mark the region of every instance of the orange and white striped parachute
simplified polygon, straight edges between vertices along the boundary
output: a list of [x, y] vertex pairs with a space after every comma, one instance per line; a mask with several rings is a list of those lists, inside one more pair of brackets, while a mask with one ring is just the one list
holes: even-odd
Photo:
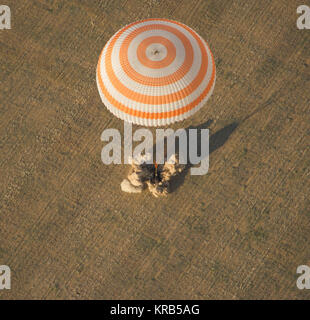
[[197, 33], [187, 26], [178, 22], [165, 19], [146, 19], [128, 25], [120, 30], [107, 42], [100, 56], [97, 68], [97, 85], [102, 101], [113, 114], [127, 122], [148, 126], [161, 126], [185, 119], [200, 109], [206, 102], [212, 93], [215, 83], [216, 74], [214, 58], [207, 44]]

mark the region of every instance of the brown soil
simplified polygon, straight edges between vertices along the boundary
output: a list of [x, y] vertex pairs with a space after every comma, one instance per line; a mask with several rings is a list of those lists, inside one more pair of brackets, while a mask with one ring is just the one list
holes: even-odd
[[[5, 0], [12, 10], [12, 30], [0, 30], [0, 122], [0, 264], [10, 265], [12, 272], [12, 290], [0, 290], [0, 299], [267, 299], [309, 299], [309, 292], [296, 288], [296, 266], [309, 262], [310, 224], [310, 70], [309, 66], [310, 30], [298, 30], [296, 26], [296, 8], [302, 2], [293, 0], [240, 0], [197, 0], [127, 0], [117, 1]], [[105, 128], [123, 129], [123, 122], [107, 111], [101, 102], [96, 86], [95, 71], [100, 52], [107, 40], [121, 27], [131, 22], [148, 17], [165, 17], [180, 21], [195, 29], [209, 44], [216, 58], [217, 80], [214, 93], [207, 106], [191, 118], [171, 127], [210, 127], [210, 170], [206, 176], [185, 175], [166, 198], [157, 199], [147, 192], [135, 195], [120, 192], [120, 183], [128, 171], [128, 165], [103, 165], [99, 155], [103, 146], [99, 136]]]

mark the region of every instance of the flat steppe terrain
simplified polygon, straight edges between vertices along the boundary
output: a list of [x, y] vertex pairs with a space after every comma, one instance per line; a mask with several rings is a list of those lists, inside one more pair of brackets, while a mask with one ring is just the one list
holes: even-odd
[[[284, 0], [209, 0], [129, 0], [115, 1], [5, 0], [12, 10], [12, 29], [0, 31], [0, 264], [9, 265], [12, 271], [12, 290], [0, 290], [0, 299], [272, 299], [309, 299], [310, 292], [296, 288], [296, 267], [310, 262], [310, 30], [298, 30], [296, 8], [306, 1]], [[137, 195], [121, 193], [120, 184], [128, 169], [125, 165], [103, 165], [100, 156], [103, 145], [99, 137], [105, 128], [123, 129], [123, 122], [112, 115], [101, 102], [96, 85], [95, 72], [99, 55], [104, 45], [115, 32], [128, 23], [149, 17], [162, 17], [177, 20], [193, 28], [208, 42], [216, 58], [217, 80], [214, 93], [204, 108], [186, 121], [172, 125], [173, 129], [192, 126], [210, 128], [210, 171], [204, 176], [186, 175], [167, 198], [158, 200], [147, 192]]]

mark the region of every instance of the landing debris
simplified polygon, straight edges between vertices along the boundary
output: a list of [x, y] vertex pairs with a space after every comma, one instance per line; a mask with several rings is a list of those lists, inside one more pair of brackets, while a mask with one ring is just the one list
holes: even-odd
[[185, 169], [185, 165], [179, 163], [179, 160], [176, 154], [173, 154], [163, 165], [151, 164], [145, 163], [150, 159], [150, 154], [146, 154], [131, 160], [131, 166], [130, 171], [127, 178], [122, 181], [121, 186], [122, 191], [130, 193], [141, 193], [143, 189], [147, 188], [155, 197], [166, 196], [170, 190], [170, 186], [172, 178], [181, 173]]

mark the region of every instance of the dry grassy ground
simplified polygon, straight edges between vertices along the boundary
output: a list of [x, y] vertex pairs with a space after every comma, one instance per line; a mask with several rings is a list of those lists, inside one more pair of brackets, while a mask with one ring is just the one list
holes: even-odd
[[[0, 298], [13, 299], [31, 298], [56, 299], [262, 299], [309, 299], [310, 292], [296, 288], [296, 269], [298, 265], [310, 263], [310, 110], [310, 30], [296, 29], [297, 6], [307, 1], [285, 0], [157, 0], [124, 0], [120, 1], [78, 0], [69, 1], [53, 0], [6, 0], [12, 11], [12, 30], [0, 30], [0, 124], [0, 264], [10, 265], [12, 272], [12, 289], [0, 291]], [[212, 135], [209, 173], [204, 176], [187, 176], [171, 195], [163, 200], [154, 199], [148, 192], [137, 195], [121, 193], [120, 184], [127, 170], [126, 166], [106, 166], [101, 162], [100, 154], [103, 144], [99, 138], [104, 128], [122, 129], [123, 123], [107, 111], [101, 102], [96, 88], [95, 73], [98, 56], [106, 41], [121, 27], [133, 21], [148, 17], [165, 17], [180, 21], [190, 26], [207, 40], [216, 58], [217, 81], [214, 93], [207, 106], [194, 116], [172, 128], [204, 125], [207, 121]]]

